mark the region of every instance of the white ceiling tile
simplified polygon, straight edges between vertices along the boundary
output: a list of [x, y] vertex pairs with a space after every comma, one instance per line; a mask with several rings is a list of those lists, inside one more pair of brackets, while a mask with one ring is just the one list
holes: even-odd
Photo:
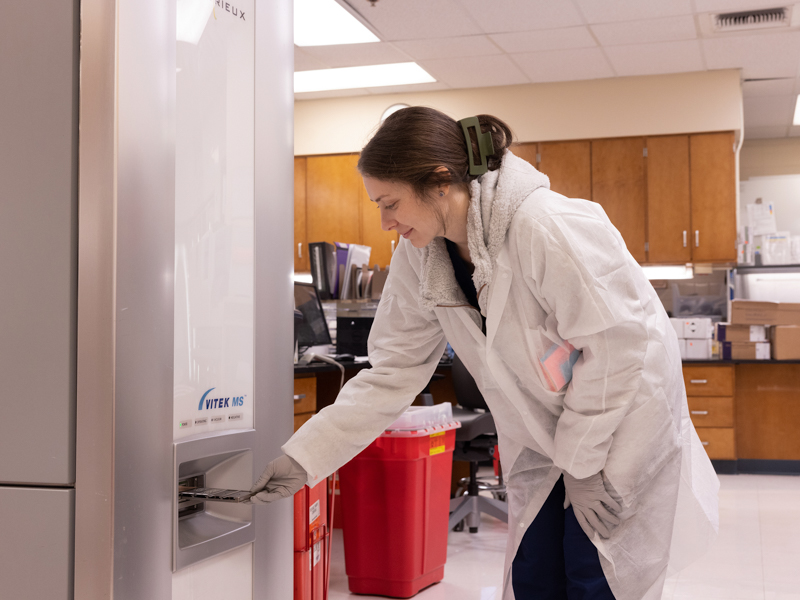
[[544, 82], [569, 81], [613, 77], [614, 73], [600, 48], [589, 48], [518, 54], [511, 55], [514, 60], [528, 77], [535, 83]]
[[725, 0], [695, 0], [695, 5], [697, 13], [705, 13], [709, 12], [716, 13], [725, 13], [745, 11], [780, 7], [794, 4], [793, 0]]
[[469, 60], [454, 58], [420, 61], [421, 66], [439, 81], [443, 82], [454, 88], [484, 87], [519, 84], [529, 82], [527, 78], [507, 55], [499, 55], [495, 56], [473, 57]]
[[329, 66], [304, 52], [301, 48], [295, 46], [294, 51], [294, 71], [316, 70], [326, 68]]
[[762, 139], [781, 138], [787, 136], [787, 129], [791, 129], [785, 126], [779, 127], [749, 127], [745, 124], [744, 131], [744, 140], [757, 139]]
[[[446, 89], [450, 89], [448, 85], [442, 82], [434, 82], [430, 83], [414, 84], [408, 85], [367, 88], [370, 94], [378, 95], [391, 94], [412, 93], [432, 91], [436, 91]], [[390, 104], [397, 103], [393, 101], [389, 104], [387, 104], [387, 109]]]
[[681, 15], [689, 15], [694, 14], [690, 0], [575, 0], [588, 23], [604, 23], [620, 21], [631, 21]]
[[757, 127], [780, 126], [788, 127], [791, 123], [795, 105], [794, 100], [789, 94], [785, 96], [763, 97], [749, 97], [743, 99], [743, 109], [745, 124], [750, 127]]
[[701, 50], [698, 40], [685, 41], [605, 47], [606, 54], [618, 76], [652, 75], [659, 74], [687, 72], [704, 70]]
[[496, 34], [489, 36], [492, 40], [505, 51], [509, 53], [519, 53], [590, 47], [594, 47], [598, 45], [586, 26], [547, 30], [517, 32]]
[[487, 36], [474, 36], [442, 38], [419, 40], [397, 41], [392, 44], [416, 60], [477, 56], [499, 54], [503, 53]]
[[795, 85], [795, 78], [785, 78], [783, 79], [774, 79], [750, 81], [744, 81], [742, 84], [743, 96], [747, 97], [792, 95]]
[[385, 42], [325, 46], [303, 47], [304, 53], [330, 67], [344, 67], [407, 62], [412, 62], [412, 58], [389, 43]]
[[455, 0], [407, 0], [397, 1], [387, 0], [379, 1], [373, 6], [366, 0], [351, 3], [351, 6], [377, 31], [380, 39], [386, 41], [455, 37], [480, 34], [484, 32]]
[[313, 92], [294, 93], [294, 97], [296, 101], [308, 100], [326, 98], [357, 96], [367, 95], [368, 91], [365, 89], [358, 89], [336, 90]]
[[742, 68], [743, 78], [796, 77], [800, 61], [800, 32], [789, 33], [776, 33], [768, 35], [757, 34], [702, 40], [707, 68], [712, 69]]
[[488, 3], [487, 0], [459, 0], [462, 5], [484, 32], [491, 33], [538, 30], [584, 25], [581, 15], [572, 2], [566, 1], [553, 2], [552, 0], [505, 0]]
[[601, 45], [607, 46], [668, 41], [675, 41], [695, 39], [697, 35], [694, 19], [690, 14], [680, 16], [629, 22], [624, 22], [597, 24], [591, 26], [592, 31]]

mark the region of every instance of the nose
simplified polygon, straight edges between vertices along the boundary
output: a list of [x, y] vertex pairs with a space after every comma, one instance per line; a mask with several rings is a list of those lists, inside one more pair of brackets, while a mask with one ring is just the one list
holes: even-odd
[[387, 211], [382, 208], [380, 209], [381, 217], [381, 226], [382, 230], [387, 231], [391, 230], [397, 226], [397, 221], [391, 218], [387, 215]]

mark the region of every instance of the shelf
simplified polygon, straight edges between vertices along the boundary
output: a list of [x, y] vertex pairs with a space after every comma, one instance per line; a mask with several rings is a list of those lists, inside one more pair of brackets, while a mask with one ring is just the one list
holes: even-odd
[[800, 273], [800, 264], [789, 264], [785, 265], [748, 266], [732, 267], [735, 272], [740, 275], [751, 274], [785, 273]]

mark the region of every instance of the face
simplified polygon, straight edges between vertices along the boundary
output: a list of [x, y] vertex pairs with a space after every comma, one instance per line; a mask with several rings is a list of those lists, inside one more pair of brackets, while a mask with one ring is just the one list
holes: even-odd
[[[388, 231], [395, 230], [403, 237], [409, 240], [414, 247], [422, 248], [432, 241], [435, 237], [443, 235], [442, 225], [434, 209], [428, 204], [420, 200], [409, 186], [405, 184], [365, 177], [363, 179], [365, 187], [371, 200], [376, 203], [381, 215], [381, 225], [383, 230]], [[447, 190], [443, 188], [444, 194], [443, 200], [447, 194]], [[443, 201], [441, 209], [445, 209]], [[438, 201], [439, 195], [433, 201]]]

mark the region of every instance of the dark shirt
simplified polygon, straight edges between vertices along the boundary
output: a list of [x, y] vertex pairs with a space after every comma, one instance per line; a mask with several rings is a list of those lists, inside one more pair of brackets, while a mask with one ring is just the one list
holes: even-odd
[[[471, 270], [464, 259], [459, 255], [457, 245], [449, 240], [445, 239], [446, 246], [453, 266], [457, 282], [466, 296], [468, 301], [472, 306], [480, 311], [476, 289], [472, 277]], [[486, 334], [486, 319], [482, 314], [482, 330]]]

